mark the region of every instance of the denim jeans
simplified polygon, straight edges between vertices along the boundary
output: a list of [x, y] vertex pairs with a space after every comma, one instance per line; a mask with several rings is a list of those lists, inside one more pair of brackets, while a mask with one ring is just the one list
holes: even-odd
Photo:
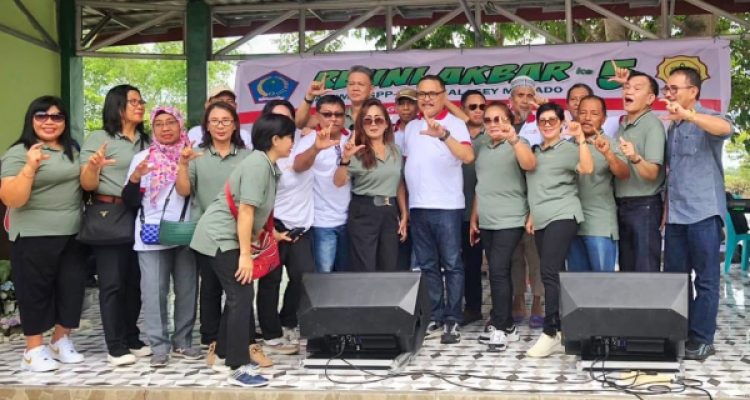
[[615, 269], [615, 265], [617, 257], [617, 242], [609, 237], [601, 236], [582, 236], [578, 235], [571, 243], [567, 258], [567, 270], [571, 272], [613, 272]]
[[664, 268], [665, 272], [679, 272], [688, 273], [688, 280], [691, 272], [695, 272], [694, 289], [693, 285], [689, 284], [689, 308], [688, 312], [689, 338], [704, 344], [712, 344], [714, 340], [719, 301], [720, 279], [720, 262], [721, 220], [717, 215], [692, 224], [667, 224], [665, 235], [665, 261]]
[[349, 270], [349, 240], [347, 232], [346, 224], [337, 227], [327, 228], [315, 227], [311, 228], [313, 239], [313, 253], [315, 262], [316, 272], [323, 273], [329, 273], [335, 271], [340, 272]]
[[663, 206], [660, 194], [652, 196], [621, 198], [617, 199], [618, 211], [619, 239], [619, 263], [621, 271], [652, 272], [659, 272], [661, 268], [661, 247], [662, 239], [660, 229]]
[[431, 304], [431, 321], [460, 323], [463, 319], [462, 312], [462, 303], [464, 284], [464, 271], [461, 253], [461, 233], [463, 214], [463, 209], [451, 210], [425, 209], [411, 209], [411, 227], [416, 263], [426, 278]]

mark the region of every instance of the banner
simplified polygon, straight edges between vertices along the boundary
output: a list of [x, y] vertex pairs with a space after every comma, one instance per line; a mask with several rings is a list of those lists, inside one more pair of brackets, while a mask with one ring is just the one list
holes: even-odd
[[[522, 47], [392, 52], [349, 53], [311, 56], [304, 55], [267, 57], [244, 61], [238, 65], [235, 88], [238, 98], [238, 110], [243, 124], [250, 124], [256, 119], [266, 102], [272, 99], [285, 99], [298, 107], [312, 81], [327, 77], [326, 86], [347, 103], [346, 86], [349, 66], [360, 64], [374, 69], [373, 96], [384, 102], [392, 114], [395, 92], [404, 87], [415, 87], [422, 76], [436, 73], [446, 82], [448, 95], [451, 101], [458, 101], [464, 91], [471, 89], [481, 90], [488, 100], [507, 100], [510, 95], [510, 81], [517, 75], [526, 75], [537, 81], [537, 92], [552, 101], [564, 104], [568, 88], [576, 83], [584, 83], [593, 88], [596, 94], [606, 99], [611, 116], [622, 113], [621, 88], [607, 80], [614, 74], [611, 60], [615, 60], [618, 66], [636, 69], [655, 77], [660, 86], [664, 85], [670, 69], [682, 65], [694, 67], [699, 71], [703, 80], [701, 102], [704, 106], [726, 113], [731, 93], [729, 41], [717, 39], [678, 39], [674, 40], [651, 40], [640, 42], [619, 42], [555, 45], [535, 45]], [[655, 102], [654, 109], [663, 109], [663, 103]]]

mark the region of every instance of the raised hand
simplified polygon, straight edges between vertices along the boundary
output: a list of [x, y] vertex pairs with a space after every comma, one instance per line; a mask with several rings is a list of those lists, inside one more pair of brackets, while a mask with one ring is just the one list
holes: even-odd
[[190, 163], [189, 162], [203, 155], [203, 152], [195, 152], [193, 149], [194, 141], [185, 142], [185, 145], [181, 151], [179, 160], [179, 164], [186, 166]]
[[43, 143], [37, 143], [32, 145], [27, 152], [26, 157], [27, 161], [26, 162], [35, 172], [41, 166], [41, 162], [50, 158], [50, 155], [46, 154], [42, 152]]
[[105, 141], [93, 155], [89, 158], [88, 165], [98, 170], [106, 166], [114, 165], [117, 161], [113, 159], [107, 159], [106, 156], [107, 143]]
[[439, 138], [445, 135], [445, 129], [443, 126], [433, 119], [425, 116], [425, 120], [427, 125], [427, 129], [421, 131], [420, 133], [426, 135], [433, 137]]
[[539, 95], [540, 94], [535, 94], [534, 98], [531, 101], [533, 108], [537, 108], [540, 106], [549, 102], [549, 100], [543, 96]]
[[331, 90], [325, 88], [326, 78], [326, 73], [324, 73], [320, 81], [312, 81], [306, 95], [306, 99], [314, 99], [315, 97], [322, 96], [331, 92]]
[[608, 79], [609, 82], [614, 82], [623, 85], [627, 82], [630, 74], [630, 70], [626, 68], [622, 68], [618, 67], [615, 61], [611, 60], [612, 65], [615, 73], [614, 76]]
[[676, 102], [673, 102], [667, 99], [658, 99], [665, 104], [668, 114], [660, 116], [661, 120], [673, 121], [677, 121], [686, 120], [690, 118], [691, 111], [686, 109]]
[[352, 142], [347, 142], [344, 147], [344, 150], [342, 156], [342, 162], [346, 162], [350, 161], [353, 156], [358, 152], [366, 146], [364, 144], [360, 145], [356, 145]]
[[620, 145], [619, 146], [622, 153], [632, 162], [636, 162], [639, 156], [636, 151], [633, 143], [626, 140], [621, 136], [619, 138]]
[[575, 121], [568, 121], [567, 124], [567, 131], [569, 135], [575, 139], [578, 144], [583, 144], [585, 141], [585, 135], [582, 130], [580, 123]]
[[129, 179], [132, 183], [139, 183], [142, 177], [149, 173], [154, 167], [148, 163], [148, 158], [144, 158], [144, 160], [139, 163], [134, 170]]
[[317, 150], [324, 150], [332, 147], [339, 144], [341, 140], [332, 140], [330, 137], [330, 131], [333, 123], [331, 122], [328, 127], [321, 129], [317, 134], [314, 145]]
[[611, 150], [610, 144], [608, 140], [602, 135], [598, 133], [594, 142], [595, 148], [603, 155], [607, 155]]

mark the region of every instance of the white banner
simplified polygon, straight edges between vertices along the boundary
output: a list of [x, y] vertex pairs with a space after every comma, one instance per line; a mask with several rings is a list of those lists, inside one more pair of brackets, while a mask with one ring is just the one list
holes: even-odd
[[[509, 99], [510, 80], [519, 75], [528, 75], [537, 82], [537, 91], [548, 99], [564, 104], [567, 89], [575, 83], [584, 83], [595, 89], [596, 94], [606, 99], [608, 108], [615, 115], [622, 112], [621, 89], [608, 81], [614, 72], [610, 60], [615, 60], [618, 66], [632, 68], [656, 77], [659, 84], [663, 86], [671, 68], [680, 65], [692, 66], [700, 71], [703, 81], [701, 101], [704, 106], [726, 113], [731, 93], [729, 42], [725, 40], [703, 39], [681, 39], [677, 40], [652, 40], [641, 42], [620, 42], [455, 50], [355, 53], [312, 56], [277, 56], [248, 60], [239, 64], [235, 87], [238, 98], [238, 110], [243, 124], [250, 124], [255, 120], [266, 102], [272, 99], [286, 99], [296, 106], [301, 103], [311, 81], [327, 76], [326, 86], [347, 102], [346, 85], [349, 67], [358, 64], [374, 69], [373, 96], [381, 100], [392, 113], [395, 93], [403, 87], [415, 87], [421, 77], [428, 74], [437, 74], [446, 82], [449, 98], [457, 102], [464, 91], [474, 89], [482, 91], [489, 101]], [[654, 109], [663, 109], [663, 103], [655, 102]]]

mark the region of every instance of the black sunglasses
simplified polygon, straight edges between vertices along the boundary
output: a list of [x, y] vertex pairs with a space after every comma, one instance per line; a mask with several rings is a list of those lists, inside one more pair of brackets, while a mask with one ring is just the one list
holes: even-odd
[[65, 114], [50, 114], [43, 112], [38, 112], [33, 115], [33, 118], [36, 122], [41, 123], [48, 122], [46, 121], [51, 120], [56, 123], [65, 122]]
[[467, 107], [470, 111], [474, 111], [478, 108], [479, 110], [484, 111], [486, 107], [486, 104], [471, 104], [467, 105]]

